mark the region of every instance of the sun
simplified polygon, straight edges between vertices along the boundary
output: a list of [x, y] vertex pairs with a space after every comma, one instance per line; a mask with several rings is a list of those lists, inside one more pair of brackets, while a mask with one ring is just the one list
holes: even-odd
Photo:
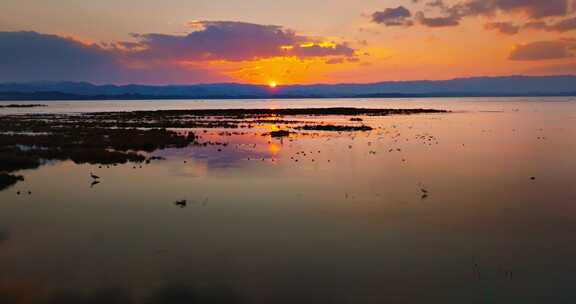
[[278, 85], [279, 84], [275, 81], [269, 81], [268, 86], [271, 88], [276, 88]]

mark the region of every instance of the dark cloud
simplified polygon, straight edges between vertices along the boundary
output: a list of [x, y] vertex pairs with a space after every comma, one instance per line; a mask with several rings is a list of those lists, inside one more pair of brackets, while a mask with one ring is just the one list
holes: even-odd
[[561, 40], [557, 41], [540, 41], [518, 46], [513, 50], [509, 57], [510, 60], [521, 61], [534, 61], [541, 60], [562, 59], [572, 57], [574, 56], [574, 51], [576, 47], [576, 43], [572, 41]]
[[180, 36], [176, 35], [154, 34], [134, 35], [139, 41], [139, 51], [133, 53], [132, 57], [156, 60], [175, 59], [185, 61], [196, 61], [217, 60], [240, 61], [281, 56], [316, 57], [335, 56], [353, 56], [354, 50], [344, 44], [335, 44], [331, 46], [323, 46], [320, 39], [298, 35], [292, 31], [284, 29], [280, 26], [255, 24], [240, 22], [214, 21], [200, 21], [192, 24], [199, 29], [185, 35]]
[[554, 23], [547, 27], [547, 30], [552, 31], [561, 32], [565, 32], [569, 31], [576, 30], [576, 17], [573, 17], [562, 20], [558, 21], [559, 22]]
[[509, 22], [492, 22], [485, 24], [485, 28], [489, 30], [495, 30], [503, 34], [512, 35], [517, 34], [520, 30], [520, 26], [514, 24]]
[[[373, 22], [389, 25], [399, 25], [408, 24], [412, 25], [415, 21], [421, 25], [429, 27], [441, 27], [458, 26], [463, 19], [468, 17], [483, 16], [515, 15], [521, 14], [528, 18], [528, 22], [524, 25], [515, 25], [509, 22], [494, 21], [485, 25], [486, 29], [498, 31], [505, 34], [515, 34], [525, 28], [562, 32], [570, 31], [576, 29], [576, 17], [568, 18], [576, 5], [573, 0], [461, 0], [449, 5], [442, 0], [430, 0], [425, 3], [426, 10], [415, 12], [414, 19], [409, 15], [403, 15], [401, 20], [393, 19], [395, 10], [391, 8], [372, 14]], [[552, 24], [547, 24], [544, 20], [553, 19]], [[558, 18], [567, 18], [562, 21]]]
[[446, 6], [443, 0], [433, 0], [426, 3], [426, 6], [430, 7], [434, 7], [445, 8]]
[[98, 81], [114, 75], [118, 72], [119, 63], [117, 54], [112, 51], [105, 50], [96, 45], [87, 45], [75, 40], [53, 35], [40, 34], [35, 32], [0, 32], [0, 77], [0, 81], [50, 80], [69, 79], [82, 75], [87, 79]]
[[536, 18], [564, 16], [569, 13], [569, 0], [496, 0], [493, 7], [503, 12], [516, 10], [526, 13], [529, 17]]
[[[531, 20], [530, 22], [535, 22], [547, 17], [562, 17], [568, 15], [570, 12], [569, 0], [470, 0], [457, 3], [451, 6], [446, 5], [441, 1], [436, 5], [445, 17], [440, 19], [453, 26], [459, 24], [456, 22], [449, 23], [450, 20], [459, 20], [466, 17], [479, 16], [494, 16], [498, 14], [523, 14]], [[521, 26], [513, 25], [508, 22], [491, 22], [486, 25], [487, 29], [496, 30], [506, 34], [516, 34], [521, 28]], [[432, 24], [432, 27], [435, 23], [420, 22], [424, 25]], [[434, 18], [427, 18], [433, 20]]]
[[383, 24], [387, 26], [410, 26], [414, 23], [409, 19], [412, 17], [412, 13], [409, 10], [402, 6], [395, 8], [388, 8], [383, 11], [374, 12], [371, 17], [372, 17], [372, 22], [380, 24]]
[[208, 68], [205, 62], [210, 60], [233, 61], [243, 61], [280, 56], [290, 56], [302, 58], [320, 57], [328, 59], [333, 58], [355, 59], [355, 50], [344, 43], [335, 43], [324, 41], [320, 38], [303, 36], [278, 26], [253, 24], [238, 22], [214, 22], [202, 21], [193, 23], [194, 29], [186, 35], [144, 34], [133, 34], [134, 41], [93, 44], [87, 44], [71, 38], [34, 32], [0, 32], [0, 82], [48, 81], [87, 81], [97, 83], [145, 83], [149, 84], [215, 82], [230, 81], [231, 79], [215, 70]]
[[453, 14], [445, 16], [439, 17], [426, 17], [423, 12], [419, 12], [416, 14], [416, 18], [419, 24], [429, 27], [445, 27], [456, 26], [460, 24], [461, 17]]
[[541, 19], [546, 18], [551, 18], [556, 19], [568, 16], [571, 12], [571, 7], [570, 0], [468, 0], [448, 7], [446, 6], [442, 7], [443, 12], [452, 16], [457, 16], [461, 18], [472, 16], [494, 16], [498, 14], [524, 14], [529, 20], [525, 25], [515, 25], [509, 22], [491, 22], [486, 24], [485, 28], [491, 30], [496, 30], [502, 33], [513, 35], [524, 29], [541, 30], [563, 32], [571, 30], [576, 28], [576, 20], [572, 18], [556, 21], [551, 26]]
[[572, 17], [564, 19], [551, 23], [547, 23], [543, 21], [538, 21], [530, 22], [526, 23], [525, 28], [530, 29], [537, 30], [541, 30], [555, 32], [566, 32], [576, 30], [576, 17]]
[[547, 17], [555, 17], [564, 16], [569, 13], [569, 0], [467, 0], [446, 8], [452, 14], [456, 14], [460, 16], [494, 15], [499, 12], [506, 13], [524, 13], [527, 17], [537, 19]]
[[300, 46], [296, 46], [291, 50], [284, 52], [284, 56], [286, 54], [303, 58], [310, 57], [323, 57], [338, 56], [343, 59], [346, 58], [351, 58], [355, 57], [355, 51], [346, 44], [336, 44], [332, 46], [327, 47], [320, 44], [316, 44], [304, 47]]
[[[523, 29], [535, 30], [539, 30], [551, 32], [557, 32], [561, 33], [576, 30], [576, 17], [558, 17], [556, 18], [552, 18], [552, 20], [545, 21], [538, 18], [530, 20], [524, 24], [520, 26], [518, 26], [518, 30]], [[548, 3], [543, 1], [542, 3]], [[560, 12], [560, 10], [557, 11]]]
[[51, 81], [88, 81], [98, 83], [128, 83], [132, 82], [151, 83], [183, 83], [215, 80], [223, 81], [227, 79], [200, 68], [183, 67], [169, 62], [148, 62], [144, 63], [130, 62], [126, 55], [126, 51], [116, 48], [109, 48], [96, 44], [86, 44], [70, 38], [33, 32], [0, 32], [0, 82]]

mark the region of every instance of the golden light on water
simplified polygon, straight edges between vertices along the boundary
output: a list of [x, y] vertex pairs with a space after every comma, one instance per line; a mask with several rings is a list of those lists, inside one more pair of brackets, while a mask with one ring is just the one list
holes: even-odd
[[270, 143], [268, 146], [268, 148], [269, 152], [273, 155], [277, 155], [281, 150], [281, 146], [275, 143]]

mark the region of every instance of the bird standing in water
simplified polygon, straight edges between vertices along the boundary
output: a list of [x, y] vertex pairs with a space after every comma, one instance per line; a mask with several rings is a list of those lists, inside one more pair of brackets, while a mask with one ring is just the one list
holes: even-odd
[[187, 200], [179, 200], [181, 201], [177, 201], [176, 200], [175, 205], [181, 208], [185, 208], [187, 205]]

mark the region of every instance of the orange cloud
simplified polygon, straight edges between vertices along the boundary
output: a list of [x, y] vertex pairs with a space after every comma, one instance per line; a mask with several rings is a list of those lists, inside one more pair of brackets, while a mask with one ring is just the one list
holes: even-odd
[[355, 61], [346, 60], [340, 61], [336, 64], [331, 63], [331, 59], [315, 57], [309, 58], [300, 58], [296, 56], [280, 56], [249, 61], [237, 62], [219, 61], [211, 62], [210, 66], [227, 76], [240, 82], [262, 84], [267, 84], [272, 81], [276, 82], [279, 85], [319, 82], [326, 80], [331, 73], [337, 71], [345, 70], [353, 65], [358, 65]]
[[347, 57], [353, 57], [356, 51], [347, 45], [349, 44], [325, 40], [321, 38], [311, 37], [297, 34], [293, 31], [274, 25], [264, 25], [241, 22], [219, 21], [195, 21], [192, 26], [195, 30], [185, 35], [149, 34], [133, 34], [138, 48], [129, 54], [132, 58], [142, 60], [212, 61], [216, 60], [237, 61], [248, 61], [283, 56], [294, 56], [302, 58], [336, 56]]

